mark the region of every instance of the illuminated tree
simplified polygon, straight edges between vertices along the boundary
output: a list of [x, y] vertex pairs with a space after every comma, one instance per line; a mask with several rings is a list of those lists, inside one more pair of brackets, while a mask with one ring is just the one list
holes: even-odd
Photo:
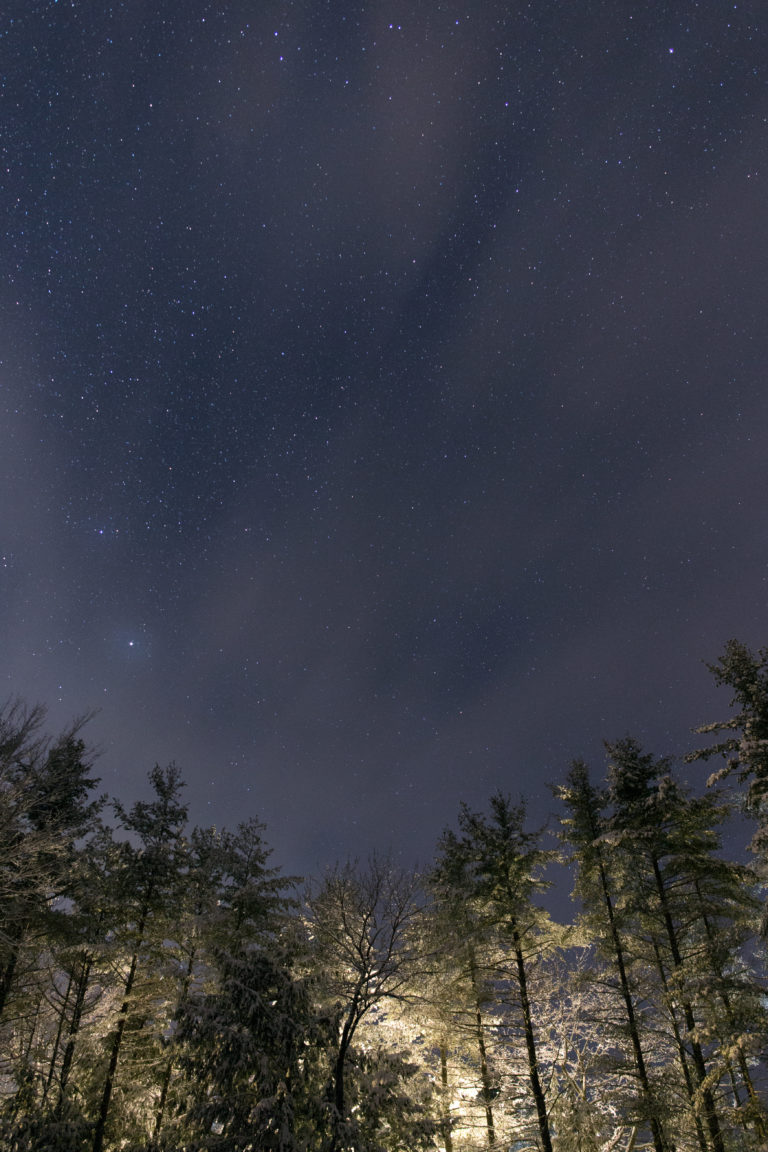
[[111, 933], [121, 925], [121, 905], [113, 884], [113, 871], [118, 865], [121, 850], [108, 829], [98, 824], [78, 855], [68, 897], [66, 940], [51, 958], [51, 993], [48, 998], [57, 1018], [55, 1039], [48, 1053], [48, 1069], [42, 1096], [40, 1121], [50, 1146], [64, 1147], [61, 1131], [87, 1130], [87, 1112], [92, 1100], [92, 1077], [101, 1063], [99, 1041], [104, 1012], [111, 1008], [117, 986], [112, 965], [112, 950], [108, 943]]
[[54, 1085], [56, 1050], [64, 1033], [66, 1001], [57, 965], [72, 945], [72, 908], [85, 838], [92, 830], [101, 803], [90, 795], [96, 782], [91, 776], [92, 761], [79, 734], [85, 720], [76, 723], [54, 741], [43, 735], [44, 708], [28, 709], [18, 702], [0, 710], [0, 1013], [0, 1069], [5, 1097], [0, 1108], [0, 1140], [21, 1148], [39, 1131], [52, 1102], [48, 1093]]
[[[758, 825], [750, 846], [756, 857], [763, 882], [768, 882], [768, 648], [760, 650], [755, 654], [745, 645], [736, 640], [730, 640], [717, 664], [709, 666], [716, 682], [732, 690], [731, 706], [738, 709], [731, 718], [700, 726], [695, 731], [700, 734], [720, 734], [724, 738], [687, 756], [688, 761], [707, 760], [715, 756], [722, 756], [727, 763], [710, 777], [709, 784], [714, 784], [734, 773], [740, 783], [746, 784], [745, 809]], [[761, 924], [762, 933], [768, 936], [768, 912], [764, 912]]]
[[[612, 806], [611, 837], [632, 869], [633, 883], [628, 888], [629, 901], [636, 915], [639, 931], [652, 947], [665, 1007], [674, 1038], [701, 1148], [707, 1148], [704, 1132], [715, 1152], [723, 1152], [725, 1140], [716, 1100], [725, 1066], [718, 1051], [717, 1030], [722, 1031], [722, 1014], [712, 1010], [731, 1002], [726, 985], [730, 982], [733, 995], [739, 981], [726, 981], [725, 960], [712, 935], [715, 923], [728, 930], [732, 943], [744, 943], [743, 918], [735, 936], [733, 929], [748, 901], [743, 894], [745, 870], [724, 864], [717, 855], [719, 844], [716, 828], [723, 818], [715, 797], [693, 798], [672, 777], [669, 761], [643, 753], [636, 741], [628, 738], [609, 746], [609, 783]], [[747, 991], [741, 980], [740, 1000]]]
[[[92, 1152], [102, 1152], [123, 1047], [127, 1037], [143, 1048], [149, 1045], [156, 1060], [159, 1042], [158, 1007], [155, 982], [161, 979], [172, 918], [181, 901], [184, 879], [185, 849], [183, 834], [187, 811], [180, 798], [182, 783], [179, 769], [172, 765], [162, 770], [158, 765], [149, 774], [155, 796], [154, 800], [137, 802], [128, 812], [116, 801], [115, 809], [123, 829], [132, 835], [133, 841], [124, 841], [120, 846], [120, 858], [115, 873], [115, 881], [121, 900], [123, 920], [114, 938], [115, 959], [122, 970], [120, 1005], [106, 1039], [107, 1064], [94, 1127]], [[155, 1027], [145, 1030], [140, 1026], [147, 1013], [154, 1013]], [[136, 981], [140, 975], [148, 977], [148, 984], [140, 989]]]
[[[443, 836], [430, 882], [440, 901], [454, 909], [463, 903], [468, 912], [465, 922], [475, 943], [484, 947], [492, 942], [498, 946], [492, 978], [505, 984], [506, 1027], [509, 1035], [519, 1035], [525, 1048], [528, 1098], [533, 1107], [535, 1127], [544, 1152], [552, 1152], [552, 1135], [544, 1088], [546, 1070], [542, 1061], [542, 1034], [531, 992], [532, 980], [544, 956], [553, 946], [554, 938], [551, 923], [545, 911], [533, 900], [548, 885], [541, 879], [544, 867], [554, 854], [538, 847], [539, 835], [524, 831], [525, 804], [512, 805], [507, 798], [498, 793], [492, 797], [490, 817], [474, 813], [464, 804], [460, 810], [458, 834], [448, 830]], [[487, 1076], [483, 1074], [483, 1093], [488, 1110], [495, 1091]], [[491, 1114], [488, 1118], [488, 1144], [496, 1142]]]
[[179, 1051], [177, 1022], [187, 1008], [193, 985], [208, 990], [213, 981], [207, 947], [210, 933], [206, 930], [211, 919], [217, 913], [224, 869], [223, 836], [213, 828], [194, 827], [186, 845], [185, 877], [173, 923], [169, 926], [172, 936], [167, 980], [175, 986], [172, 1008], [169, 1012], [170, 1023], [163, 1038], [162, 1065], [153, 1126], [153, 1142], [158, 1143], [172, 1103], [174, 1112], [182, 1111], [183, 1105], [177, 1097]]
[[501, 1061], [496, 1042], [500, 1012], [495, 977], [504, 961], [494, 929], [489, 929], [476, 902], [467, 899], [463, 862], [454, 852], [441, 855], [428, 878], [429, 910], [425, 935], [425, 951], [429, 958], [429, 978], [420, 984], [418, 1003], [419, 1018], [426, 1022], [440, 1065], [434, 1076], [439, 1081], [442, 1106], [442, 1132], [447, 1152], [452, 1152], [454, 1129], [460, 1145], [476, 1131], [484, 1129], [487, 1145], [492, 1148], [499, 1140], [497, 1107], [500, 1103]]
[[418, 926], [422, 913], [416, 878], [393, 867], [388, 860], [372, 858], [364, 870], [350, 863], [332, 869], [307, 898], [307, 919], [321, 1004], [333, 1024], [334, 1036], [327, 1093], [329, 1124], [328, 1152], [339, 1152], [343, 1148], [418, 1147], [431, 1140], [433, 1126], [421, 1100], [402, 1090], [403, 1083], [416, 1071], [394, 1053], [380, 1050], [374, 1061], [372, 1044], [355, 1047], [364, 1020], [386, 1003], [402, 1001], [409, 996], [422, 963], [418, 946]]
[[53, 742], [40, 732], [46, 712], [40, 707], [28, 709], [18, 702], [0, 710], [0, 1017], [6, 1009], [16, 980], [25, 943], [29, 943], [33, 959], [39, 947], [39, 941], [54, 934], [60, 916], [55, 901], [66, 895], [78, 839], [84, 834], [100, 805], [89, 797], [97, 780], [89, 775], [93, 764], [79, 733], [86, 719], [80, 720]]
[[197, 868], [206, 877], [196, 909], [197, 939], [202, 954], [194, 988], [186, 986], [177, 1013], [177, 1024], [171, 1055], [180, 1075], [175, 1082], [178, 1116], [166, 1128], [172, 1147], [227, 1150], [254, 1149], [287, 1151], [305, 1146], [302, 1141], [318, 1120], [317, 1081], [314, 1071], [324, 1039], [322, 1024], [317, 1020], [307, 977], [298, 970], [302, 940], [290, 913], [295, 903], [289, 894], [294, 882], [267, 865], [270, 852], [263, 839], [263, 825], [255, 819], [241, 824], [234, 833], [193, 832], [192, 846]]
[[635, 953], [623, 890], [625, 880], [612, 845], [606, 836], [609, 827], [606, 811], [609, 796], [591, 784], [587, 767], [582, 761], [574, 761], [564, 784], [554, 790], [566, 807], [562, 838], [572, 851], [576, 870], [575, 897], [581, 904], [585, 939], [594, 950], [606, 968], [594, 979], [615, 988], [622, 1010], [622, 1022], [617, 1025], [615, 1012], [601, 1015], [600, 1025], [614, 1033], [618, 1051], [623, 1051], [628, 1043], [631, 1075], [637, 1086], [637, 1098], [630, 1106], [629, 1123], [649, 1126], [655, 1152], [666, 1152], [670, 1145], [664, 1129], [664, 1118], [658, 1088], [653, 1086], [649, 1056], [651, 1046], [647, 1003], [635, 971]]

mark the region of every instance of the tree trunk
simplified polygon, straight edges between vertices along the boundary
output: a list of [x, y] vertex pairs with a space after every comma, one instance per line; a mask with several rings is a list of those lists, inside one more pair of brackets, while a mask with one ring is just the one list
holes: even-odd
[[441, 1084], [443, 1096], [443, 1118], [441, 1124], [441, 1133], [443, 1140], [445, 1152], [453, 1152], [450, 1111], [448, 1101], [448, 1079], [447, 1056], [447, 1047], [445, 1041], [441, 1041], [439, 1047], [441, 1072]]
[[[687, 1030], [689, 1034], [691, 1051], [699, 1089], [702, 1097], [704, 1117], [712, 1142], [714, 1152], [725, 1152], [723, 1138], [715, 1108], [714, 1099], [710, 1088], [704, 1086], [706, 1079], [706, 1067], [701, 1046], [693, 1037], [696, 1024], [691, 1004], [688, 1000], [683, 1000], [682, 1005]], [[673, 962], [676, 970], [682, 968], [682, 960], [675, 928], [667, 901], [667, 895], [658, 860], [654, 855], [652, 861], [653, 869]]]
[[688, 1056], [683, 1041], [672, 997], [669, 988], [658, 943], [654, 936], [653, 946], [657, 967], [662, 988], [670, 1015], [675, 1041], [679, 1056], [698, 1141], [701, 1152], [708, 1152], [708, 1148], [695, 1103], [695, 1091], [688, 1062]]
[[360, 1003], [360, 988], [359, 985], [352, 998], [339, 1041], [339, 1048], [334, 1066], [333, 1081], [333, 1100], [335, 1112], [333, 1119], [331, 1140], [329, 1146], [329, 1152], [337, 1152], [339, 1145], [339, 1139], [340, 1127], [344, 1120], [345, 1106], [345, 1067], [347, 1054], [356, 1028], [363, 1014], [359, 1011]]
[[553, 1152], [545, 1099], [538, 1071], [538, 1064], [530, 1003], [528, 993], [526, 971], [520, 938], [514, 921], [512, 931], [524, 1027], [529, 1069], [529, 1078], [536, 1108], [540, 1137], [544, 1152]]
[[8, 1000], [14, 977], [20, 949], [24, 934], [23, 926], [17, 926], [15, 930], [8, 933], [8, 939], [10, 943], [11, 953], [0, 975], [0, 1016], [2, 1016]]
[[70, 972], [68, 978], [66, 991], [61, 1005], [56, 1035], [49, 1063], [49, 1069], [43, 1094], [43, 1103], [47, 1099], [55, 1073], [56, 1065], [64, 1028], [67, 1010], [74, 980], [72, 973]]
[[76, 1038], [79, 1031], [82, 1014], [93, 958], [93, 953], [85, 953], [82, 958], [81, 970], [79, 975], [73, 1010], [59, 1078], [59, 1098], [56, 1111], [61, 1112], [64, 1100], [75, 1049]]
[[113, 1035], [108, 1069], [102, 1096], [98, 1118], [94, 1131], [94, 1138], [91, 1152], [103, 1152], [104, 1136], [116, 1071], [125, 1027], [127, 1020], [131, 993], [135, 978], [138, 965], [138, 950], [133, 953], [128, 975], [125, 986], [124, 996], [118, 1018], [117, 1027]]
[[470, 974], [475, 1010], [475, 1032], [480, 1060], [480, 1068], [483, 1100], [484, 1100], [487, 1137], [489, 1148], [494, 1145], [496, 1139], [494, 1117], [491, 1103], [492, 1097], [492, 1089], [488, 1067], [481, 1008], [474, 954], [473, 949], [470, 958]]
[[[759, 1136], [763, 1142], [768, 1142], [768, 1132], [763, 1115], [763, 1107], [759, 1101], [744, 1053], [739, 1044], [737, 1058], [740, 1074], [751, 1105], [751, 1119]], [[724, 988], [719, 990], [718, 994], [726, 1013], [726, 1018], [730, 1027], [735, 1029], [735, 1019], [729, 995]], [[702, 909], [701, 915], [708, 942], [711, 947], [714, 943], [714, 932], [705, 911]], [[732, 1084], [734, 1096], [741, 1113], [743, 1110], [730, 1060], [727, 1061]], [[713, 964], [712, 968], [714, 977], [719, 979], [722, 975]], [[699, 900], [703, 903], [698, 880], [695, 885]]]
[[484, 1100], [487, 1137], [489, 1148], [495, 1144], [495, 1129], [493, 1113], [491, 1102], [492, 1098], [492, 1092], [487, 1061], [487, 1056], [484, 1039], [482, 1016], [479, 1004], [477, 1004], [475, 1014], [475, 1029], [480, 1059], [480, 1066], [483, 1100]]
[[157, 1140], [163, 1123], [168, 1092], [172, 1075], [174, 1061], [170, 1057], [166, 1064], [161, 1085], [161, 1090], [156, 1115], [154, 1129], [154, 1139]]
[[624, 951], [616, 921], [612, 898], [605, 869], [598, 849], [597, 860], [602, 894], [608, 920], [612, 946], [616, 963], [630, 1033], [630, 1037], [636, 1069], [648, 1115], [655, 1152], [672, 1152], [672, 1147], [668, 1143], [656, 1113], [656, 1108], [649, 1082], [624, 956]]
[[[168, 1091], [171, 1081], [174, 1064], [172, 1051], [166, 1065], [161, 1086], [161, 1092], [157, 1109], [154, 1130], [154, 1139], [157, 1140], [163, 1123]], [[176, 1016], [181, 1011], [187, 999], [196, 953], [194, 949], [190, 954], [176, 1007]]]

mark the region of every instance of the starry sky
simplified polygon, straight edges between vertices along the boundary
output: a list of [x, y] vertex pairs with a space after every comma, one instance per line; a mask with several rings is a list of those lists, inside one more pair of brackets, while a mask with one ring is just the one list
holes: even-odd
[[631, 732], [658, 754], [691, 748], [690, 727], [729, 711], [705, 668], [732, 635], [757, 648], [767, 643], [768, 280], [768, 23], [763, 3], [710, 0], [517, 0], [415, 4], [413, 0], [184, 0], [12, 0], [1, 19], [0, 615], [2, 694], [47, 703], [53, 729], [89, 710], [103, 788], [129, 802], [146, 793], [147, 770], [175, 759], [183, 769], [194, 821], [230, 826], [254, 814], [265, 820], [275, 862], [290, 872], [315, 872], [339, 858], [390, 849], [404, 862], [426, 862], [462, 799], [480, 809], [495, 789], [527, 795], [534, 822], [553, 808], [548, 788], [578, 755], [600, 767], [603, 741]]

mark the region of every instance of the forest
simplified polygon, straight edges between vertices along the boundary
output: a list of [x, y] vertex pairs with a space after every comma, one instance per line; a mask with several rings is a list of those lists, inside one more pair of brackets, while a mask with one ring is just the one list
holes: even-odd
[[[766, 1000], [768, 837], [768, 653], [731, 640], [710, 671], [731, 696], [730, 715], [700, 728], [686, 768], [626, 737], [606, 747], [605, 763], [592, 768], [578, 760], [552, 789], [558, 813], [557, 841], [528, 825], [524, 801], [499, 794], [464, 805], [437, 845], [431, 865], [417, 876], [382, 856], [339, 863], [308, 883], [272, 867], [264, 825], [252, 818], [232, 830], [189, 826], [181, 771], [174, 765], [151, 770], [149, 799], [128, 806], [100, 795], [82, 722], [55, 737], [45, 733], [45, 708], [12, 700], [0, 712], [0, 1146], [10, 1152], [249, 1152], [415, 1152], [419, 1149], [563, 1152], [737, 1152], [768, 1148], [768, 1006]], [[573, 916], [567, 925], [549, 916], [546, 895], [555, 861], [565, 862], [572, 878]], [[744, 827], [751, 841], [736, 861], [724, 849]]]

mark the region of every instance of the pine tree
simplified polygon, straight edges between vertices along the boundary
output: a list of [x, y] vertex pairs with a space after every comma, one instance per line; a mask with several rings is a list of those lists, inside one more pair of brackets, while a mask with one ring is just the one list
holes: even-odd
[[36, 1139], [44, 1119], [51, 1066], [50, 1052], [60, 1038], [60, 983], [56, 973], [56, 957], [66, 949], [69, 941], [69, 918], [67, 914], [83, 838], [91, 831], [101, 802], [93, 797], [92, 759], [79, 733], [86, 719], [77, 722], [53, 741], [42, 732], [45, 710], [15, 703], [0, 710], [0, 1014], [0, 1069], [8, 1095], [0, 1110], [0, 1139], [23, 1146]]
[[714, 1152], [724, 1152], [725, 1146], [700, 1029], [701, 1013], [697, 1015], [693, 981], [685, 979], [690, 913], [693, 906], [691, 887], [691, 862], [697, 855], [697, 833], [707, 832], [696, 818], [696, 809], [671, 777], [669, 760], [643, 753], [635, 739], [627, 738], [607, 746], [609, 757], [609, 790], [613, 811], [610, 824], [611, 836], [624, 854], [631, 857], [635, 870], [632, 896], [634, 908], [652, 946], [665, 1003], [671, 1023], [702, 1152], [708, 1148], [699, 1124], [700, 1115]]
[[[747, 785], [744, 805], [747, 812], [758, 826], [749, 845], [755, 856], [763, 884], [768, 883], [768, 648], [753, 653], [747, 646], [736, 640], [730, 640], [716, 664], [709, 666], [716, 683], [732, 690], [731, 706], [738, 709], [732, 717], [700, 726], [695, 731], [700, 734], [719, 734], [725, 737], [712, 745], [696, 750], [685, 758], [689, 762], [720, 756], [726, 760], [724, 767], [712, 774], [708, 782], [711, 786], [734, 773], [740, 783]], [[764, 911], [761, 926], [762, 933], [768, 937], [768, 911]]]
[[288, 1151], [302, 1147], [302, 1136], [314, 1123], [314, 1068], [322, 1042], [322, 1030], [315, 1015], [307, 980], [297, 970], [301, 940], [292, 919], [294, 878], [284, 878], [268, 864], [270, 852], [263, 839], [263, 824], [254, 819], [240, 825], [234, 833], [193, 832], [192, 845], [197, 864], [205, 878], [196, 912], [201, 963], [177, 1013], [177, 1025], [172, 1051], [181, 1076], [177, 1086], [178, 1114], [167, 1129], [171, 1147], [234, 1151], [249, 1148]]
[[169, 1011], [169, 1025], [164, 1035], [160, 1060], [159, 1094], [156, 1101], [153, 1129], [153, 1144], [158, 1144], [170, 1111], [177, 1114], [184, 1106], [176, 1097], [179, 1084], [178, 1064], [180, 1055], [178, 1041], [178, 1022], [187, 1009], [190, 997], [196, 989], [206, 991], [214, 985], [213, 958], [210, 952], [211, 920], [218, 918], [223, 879], [226, 870], [224, 836], [214, 828], [194, 827], [186, 846], [185, 881], [170, 929], [172, 935], [168, 979], [173, 982], [172, 1006]]
[[37, 958], [37, 984], [42, 994], [37, 1021], [37, 1043], [26, 1064], [32, 1075], [23, 1109], [16, 1114], [16, 1122], [3, 1129], [0, 1140], [15, 1148], [45, 1152], [52, 1148], [66, 1152], [85, 1152], [90, 1145], [93, 1109], [93, 1080], [102, 1064], [101, 1037], [104, 1015], [114, 996], [114, 978], [108, 958], [107, 935], [119, 922], [110, 877], [110, 864], [114, 862], [116, 847], [107, 829], [97, 822], [72, 861], [66, 903], [58, 909], [55, 932], [43, 942]]
[[138, 977], [156, 977], [165, 955], [165, 942], [169, 936], [169, 924], [179, 903], [184, 881], [185, 850], [183, 832], [188, 812], [180, 797], [183, 785], [179, 769], [172, 764], [163, 770], [157, 765], [149, 774], [155, 797], [152, 801], [139, 801], [128, 811], [117, 801], [114, 806], [122, 827], [137, 843], [123, 841], [116, 876], [124, 920], [114, 942], [117, 961], [123, 970], [120, 1004], [106, 1042], [107, 1064], [94, 1127], [92, 1152], [102, 1152], [123, 1048], [128, 1036], [157, 1048], [159, 1024], [142, 1031], [142, 1023], [147, 1015], [157, 1014], [157, 998], [153, 981], [143, 990]]
[[[454, 1123], [461, 1140], [466, 1132], [483, 1128], [489, 1149], [498, 1143], [498, 1116], [494, 1105], [499, 1103], [502, 1058], [497, 1051], [498, 1019], [502, 1013], [498, 1001], [496, 976], [503, 961], [494, 930], [490, 930], [477, 903], [467, 899], [463, 861], [458, 854], [448, 852], [441, 856], [426, 880], [430, 901], [425, 927], [425, 952], [429, 962], [429, 980], [420, 984], [419, 1011], [428, 1020], [435, 1037], [432, 1045], [439, 1055], [443, 1132], [448, 1152]], [[472, 1083], [476, 1091], [467, 1091]]]
[[664, 1111], [659, 1099], [658, 1087], [654, 1086], [648, 1054], [650, 1045], [646, 1006], [634, 973], [631, 932], [626, 923], [625, 902], [622, 891], [625, 881], [617, 871], [616, 854], [606, 836], [609, 827], [606, 811], [609, 796], [591, 785], [587, 764], [578, 760], [573, 762], [564, 785], [554, 789], [566, 808], [562, 837], [572, 850], [576, 869], [574, 897], [581, 902], [585, 941], [595, 949], [610, 973], [622, 1008], [622, 1023], [615, 1032], [623, 1048], [623, 1036], [628, 1036], [632, 1076], [637, 1085], [637, 1098], [628, 1119], [632, 1125], [649, 1125], [655, 1152], [665, 1152], [671, 1145], [664, 1128]]
[[91, 776], [92, 760], [79, 734], [88, 717], [81, 719], [53, 742], [41, 733], [46, 711], [41, 707], [29, 709], [18, 703], [6, 706], [0, 713], [0, 1018], [6, 1010], [15, 983], [25, 942], [30, 941], [33, 960], [37, 949], [35, 938], [49, 937], [53, 931], [57, 900], [66, 896], [72, 861], [78, 839], [83, 835], [99, 809], [99, 801], [91, 799], [91, 791], [98, 781]]
[[[531, 994], [532, 977], [543, 956], [554, 946], [554, 933], [544, 910], [534, 902], [535, 895], [547, 886], [542, 879], [543, 868], [554, 854], [539, 848], [539, 835], [524, 831], [525, 804], [514, 805], [502, 794], [491, 797], [491, 817], [475, 814], [464, 804], [459, 815], [459, 834], [447, 830], [439, 845], [439, 856], [431, 878], [433, 888], [443, 900], [463, 900], [473, 907], [478, 942], [495, 936], [509, 962], [498, 966], [496, 975], [512, 988], [509, 1007], [525, 1047], [529, 1098], [533, 1105], [536, 1130], [544, 1152], [552, 1152], [552, 1135], [544, 1088], [544, 1067], [541, 1057], [543, 1032]], [[485, 1100], [490, 1104], [491, 1088], [484, 1083]]]

